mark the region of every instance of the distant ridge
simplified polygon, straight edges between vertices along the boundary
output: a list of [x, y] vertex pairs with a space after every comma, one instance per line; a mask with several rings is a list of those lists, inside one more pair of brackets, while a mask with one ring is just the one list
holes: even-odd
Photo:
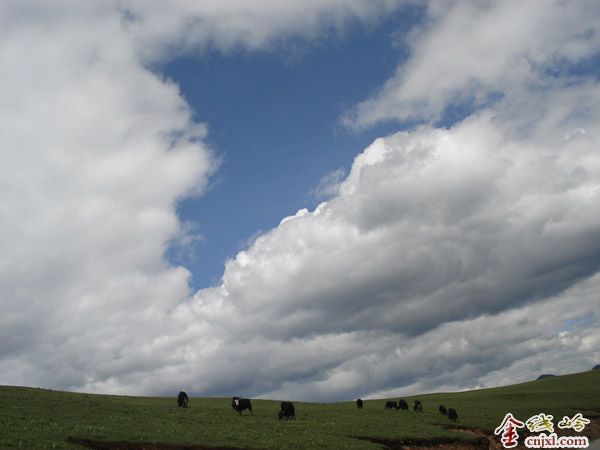
[[557, 376], [553, 374], [542, 374], [535, 380], [541, 380], [549, 378], [553, 378]]
[[[547, 373], [549, 374], [542, 374], [535, 379], [537, 380], [542, 380], [544, 379], [556, 377], [558, 375]], [[600, 364], [596, 364], [591, 370], [600, 370]]]

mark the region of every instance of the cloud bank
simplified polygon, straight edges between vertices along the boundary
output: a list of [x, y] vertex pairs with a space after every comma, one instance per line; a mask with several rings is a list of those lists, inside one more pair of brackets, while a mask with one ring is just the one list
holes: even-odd
[[[174, 5], [122, 2], [63, 7], [48, 3], [31, 12], [26, 5], [4, 5], [0, 53], [3, 87], [0, 114], [0, 238], [4, 256], [0, 263], [0, 382], [99, 392], [161, 394], [185, 388], [196, 394], [239, 394], [292, 399], [327, 400], [493, 385], [530, 379], [542, 371], [561, 373], [588, 369], [600, 359], [600, 223], [599, 84], [584, 68], [600, 51], [596, 33], [600, 13], [592, 1], [561, 8], [560, 3], [431, 3], [426, 23], [415, 28], [407, 45], [410, 57], [378, 93], [345, 116], [346, 123], [359, 129], [386, 120], [415, 120], [423, 126], [379, 139], [357, 156], [347, 177], [328, 184], [328, 200], [313, 211], [299, 210], [226, 263], [221, 286], [189, 293], [187, 269], [168, 265], [163, 255], [169, 244], [186, 233], [175, 212], [178, 200], [202, 192], [216, 166], [203, 140], [206, 128], [192, 120], [192, 113], [175, 85], [148, 70], [147, 66], [175, 53], [214, 46], [221, 50], [266, 48], [292, 37], [312, 39], [327, 27], [341, 27], [349, 20], [371, 21], [397, 6], [391, 2], [262, 2], [252, 6], [180, 2]], [[468, 105], [466, 118], [446, 130], [432, 125], [455, 105]]]

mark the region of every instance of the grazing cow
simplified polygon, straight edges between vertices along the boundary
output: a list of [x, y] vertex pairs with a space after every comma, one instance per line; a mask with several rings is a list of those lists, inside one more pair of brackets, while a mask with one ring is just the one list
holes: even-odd
[[356, 400], [356, 402], [357, 408], [362, 409], [363, 407], [363, 400], [359, 398], [359, 399]]
[[453, 408], [449, 408], [448, 411], [447, 415], [449, 419], [453, 422], [458, 421], [458, 415], [455, 409]]
[[241, 414], [244, 409], [248, 409], [251, 413], [253, 415], [252, 407], [250, 399], [243, 398], [237, 397], [233, 397], [231, 406], [234, 409], [241, 415]]
[[295, 409], [293, 403], [288, 401], [282, 401], [281, 404], [281, 408], [278, 414], [280, 420], [285, 417], [286, 419], [287, 420], [292, 419], [296, 419], [295, 413]]
[[447, 416], [447, 411], [445, 406], [444, 405], [440, 405], [439, 407], [439, 411], [442, 415]]
[[414, 405], [413, 407], [414, 411], [422, 411], [423, 409], [421, 401], [417, 400], [414, 401]]
[[177, 398], [178, 403], [178, 407], [182, 407], [187, 408], [188, 403], [189, 399], [187, 395], [184, 391], [180, 391]]
[[387, 401], [385, 405], [385, 409], [397, 409], [397, 402], [395, 401]]
[[407, 410], [409, 409], [408, 406], [407, 402], [403, 399], [401, 399], [398, 401], [398, 405], [397, 409]]

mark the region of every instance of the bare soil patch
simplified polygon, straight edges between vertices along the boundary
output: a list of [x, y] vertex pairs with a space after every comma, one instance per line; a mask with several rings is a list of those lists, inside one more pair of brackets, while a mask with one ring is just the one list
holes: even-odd
[[490, 450], [499, 450], [504, 448], [496, 436], [489, 432], [482, 429], [476, 428], [471, 428], [463, 426], [457, 425], [447, 425], [446, 428], [465, 433], [474, 436], [478, 437], [486, 443], [486, 444], [483, 448]]
[[141, 442], [111, 441], [96, 440], [80, 438], [68, 437], [67, 442], [91, 449], [98, 450], [244, 450], [239, 448], [229, 447], [213, 447], [189, 445]]
[[[483, 447], [471, 447], [474, 448], [484, 448], [490, 450], [504, 450], [499, 437], [488, 431], [475, 428], [470, 428], [458, 425], [447, 425], [446, 428], [462, 432], [479, 437], [487, 441], [487, 445]], [[600, 437], [600, 416], [592, 416], [588, 415], [587, 417], [590, 421], [585, 430], [581, 435], [588, 437], [590, 443]], [[580, 434], [570, 429], [565, 430], [555, 429], [557, 436], [578, 435]], [[519, 445], [514, 449], [519, 450], [526, 449], [524, 445]], [[523, 437], [530, 435], [523, 431], [522, 436]], [[439, 447], [428, 447], [431, 448], [441, 448]], [[462, 447], [455, 447], [458, 448], [464, 448]]]
[[392, 439], [373, 437], [364, 437], [357, 437], [359, 439], [383, 445], [385, 450], [427, 450], [431, 449], [464, 450], [489, 450], [489, 444], [487, 440], [483, 438], [470, 442], [454, 440], [449, 438], [419, 439]]

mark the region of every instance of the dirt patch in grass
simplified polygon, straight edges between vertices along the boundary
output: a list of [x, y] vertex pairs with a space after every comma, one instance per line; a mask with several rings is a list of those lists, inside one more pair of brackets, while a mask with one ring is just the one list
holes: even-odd
[[383, 445], [385, 450], [427, 450], [432, 449], [449, 450], [453, 449], [458, 450], [487, 450], [490, 449], [488, 439], [481, 438], [471, 442], [461, 441], [449, 438], [417, 439], [393, 439], [373, 437], [363, 437], [356, 438], [378, 444]]
[[[447, 425], [446, 428], [465, 433], [480, 438], [484, 442], [488, 441], [484, 447], [455, 447], [457, 448], [483, 448], [491, 450], [503, 450], [504, 448], [500, 441], [500, 437], [497, 436], [488, 431], [476, 428], [471, 428], [458, 425]], [[600, 416], [588, 416], [586, 417], [591, 420], [583, 433], [577, 433], [576, 431], [568, 429], [563, 430], [559, 429], [555, 429], [555, 431], [558, 436], [577, 435], [587, 436], [590, 442], [600, 438]], [[531, 434], [525, 431], [521, 433], [520, 442], [523, 442], [523, 438]], [[526, 446], [519, 445], [514, 449], [526, 449]], [[437, 447], [433, 446], [428, 448], [445, 448], [443, 447]], [[404, 450], [408, 450], [408, 447], [404, 447]], [[417, 448], [426, 448], [428, 447], [414, 447]]]
[[496, 436], [491, 433], [481, 429], [477, 428], [471, 428], [463, 426], [457, 425], [447, 425], [446, 428], [465, 433], [474, 436], [478, 437], [481, 441], [487, 443], [483, 448], [490, 450], [499, 450], [504, 448]]
[[[586, 433], [590, 438], [590, 440], [596, 439], [600, 439], [600, 414], [592, 416], [588, 415], [584, 416], [592, 422], [586, 427], [587, 433]], [[600, 409], [595, 409], [594, 412], [600, 412]]]
[[139, 442], [115, 441], [107, 441], [68, 437], [67, 442], [91, 449], [98, 450], [244, 450], [239, 448], [229, 447], [213, 447], [189, 445], [157, 443]]

